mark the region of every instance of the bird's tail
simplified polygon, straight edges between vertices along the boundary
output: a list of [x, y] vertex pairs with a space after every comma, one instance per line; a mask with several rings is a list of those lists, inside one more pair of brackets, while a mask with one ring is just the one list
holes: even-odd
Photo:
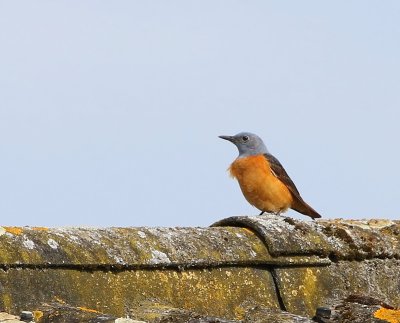
[[321, 215], [316, 211], [309, 205], [303, 200], [300, 198], [294, 200], [294, 203], [291, 208], [305, 215], [309, 216], [314, 219], [317, 218], [321, 218]]

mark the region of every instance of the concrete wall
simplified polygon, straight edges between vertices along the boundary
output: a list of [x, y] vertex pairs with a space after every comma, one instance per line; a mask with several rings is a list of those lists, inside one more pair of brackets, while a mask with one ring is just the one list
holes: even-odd
[[[37, 321], [43, 320], [48, 304], [64, 305], [90, 313], [106, 313], [111, 316], [120, 317], [128, 316], [154, 322], [163, 308], [174, 308], [234, 321], [244, 319], [256, 308], [278, 311], [282, 310], [304, 317], [312, 317], [320, 306], [330, 306], [351, 295], [367, 296], [400, 308], [400, 221], [374, 220], [364, 221], [324, 220], [305, 222], [270, 215], [258, 217], [235, 217], [222, 220], [208, 228], [112, 228], [100, 229], [66, 228], [0, 227], [0, 306], [2, 311], [17, 315], [22, 310], [33, 310]], [[156, 306], [157, 310], [145, 310]]]

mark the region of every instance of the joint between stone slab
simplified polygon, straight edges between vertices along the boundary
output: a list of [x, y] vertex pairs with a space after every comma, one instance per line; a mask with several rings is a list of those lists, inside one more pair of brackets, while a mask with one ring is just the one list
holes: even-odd
[[0, 269], [6, 271], [10, 269], [29, 269], [33, 270], [50, 269], [66, 269], [84, 271], [113, 271], [118, 272], [136, 270], [187, 270], [192, 269], [196, 270], [236, 267], [274, 268], [291, 267], [305, 267], [328, 266], [332, 263], [328, 258], [314, 259], [298, 259], [287, 257], [278, 257], [275, 259], [249, 261], [225, 262], [214, 262], [210, 263], [206, 262], [192, 263], [146, 264], [71, 264], [55, 264], [51, 263], [33, 264], [20, 263], [12, 264], [0, 264]]
[[355, 262], [363, 262], [367, 260], [373, 260], [377, 259], [384, 260], [389, 260], [393, 259], [396, 260], [400, 260], [400, 257], [399, 257], [395, 255], [389, 256], [385, 255], [381, 255], [367, 256], [363, 257], [359, 256], [351, 257], [353, 256], [345, 257], [341, 257], [333, 253], [332, 253], [328, 255], [328, 259], [333, 263], [338, 263], [342, 261]]
[[270, 271], [271, 273], [272, 279], [274, 286], [278, 302], [281, 310], [283, 311], [287, 311], [287, 309], [280, 291], [279, 286], [278, 279], [276, 275], [276, 272], [274, 268], [273, 267]]

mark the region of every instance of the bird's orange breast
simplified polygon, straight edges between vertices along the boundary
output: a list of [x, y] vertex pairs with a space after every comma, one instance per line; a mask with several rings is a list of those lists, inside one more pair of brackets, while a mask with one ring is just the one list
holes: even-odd
[[229, 169], [232, 176], [238, 180], [241, 189], [248, 202], [262, 211], [271, 212], [280, 212], [284, 211], [290, 207], [293, 201], [292, 195], [289, 190], [272, 172], [268, 161], [263, 154], [236, 159], [231, 165]]

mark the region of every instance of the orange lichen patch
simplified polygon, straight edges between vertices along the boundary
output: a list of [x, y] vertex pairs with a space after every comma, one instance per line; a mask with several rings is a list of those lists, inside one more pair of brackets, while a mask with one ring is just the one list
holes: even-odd
[[23, 231], [24, 230], [19, 227], [3, 227], [6, 231], [12, 234], [17, 235], [21, 235]]
[[39, 321], [43, 316], [43, 312], [38, 310], [34, 311], [33, 310], [33, 314], [35, 321]]
[[77, 307], [79, 310], [92, 313], [102, 313], [96, 310], [92, 309], [91, 309], [84, 307]]
[[378, 319], [384, 320], [391, 323], [400, 323], [400, 310], [394, 310], [385, 308], [381, 308], [374, 312], [374, 317]]
[[61, 304], [66, 304], [66, 302], [57, 296], [54, 296], [53, 299], [57, 302]]
[[30, 229], [37, 231], [47, 231], [50, 229], [46, 227], [33, 227]]

